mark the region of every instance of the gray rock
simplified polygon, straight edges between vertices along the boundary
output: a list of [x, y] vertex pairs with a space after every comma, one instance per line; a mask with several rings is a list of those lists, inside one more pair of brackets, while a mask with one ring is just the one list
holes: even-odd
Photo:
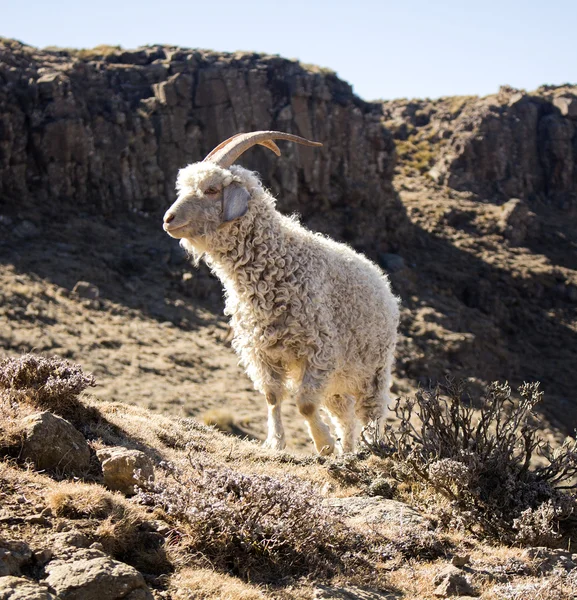
[[577, 96], [569, 95], [557, 96], [553, 101], [553, 104], [559, 109], [562, 115], [573, 119], [577, 119]]
[[511, 199], [502, 206], [498, 226], [504, 236], [511, 241], [512, 245], [520, 245], [529, 237], [534, 237], [538, 228], [538, 222], [535, 214], [530, 211], [526, 203], [519, 199]]
[[396, 254], [386, 253], [380, 253], [379, 256], [379, 262], [382, 267], [387, 271], [392, 273], [401, 271], [406, 267], [404, 259], [400, 256]]
[[88, 468], [90, 459], [90, 449], [83, 435], [64, 419], [49, 412], [43, 412], [31, 415], [22, 420], [23, 429], [25, 438], [22, 445], [21, 457], [26, 460], [31, 460], [38, 470], [45, 469], [51, 471], [57, 470], [66, 474], [77, 473], [82, 473]]
[[99, 288], [95, 285], [85, 281], [78, 281], [75, 285], [72, 291], [73, 293], [82, 298], [92, 300], [96, 300], [99, 298], [100, 294]]
[[97, 451], [97, 456], [101, 462], [104, 479], [104, 483], [107, 488], [114, 491], [119, 491], [126, 495], [133, 495], [135, 492], [135, 486], [154, 478], [154, 472], [152, 463], [146, 454], [138, 450], [130, 449], [123, 447], [113, 447], [111, 448], [105, 448]]
[[130, 566], [110, 558], [100, 551], [93, 549], [75, 550], [69, 557], [51, 561], [45, 568], [47, 575], [45, 582], [55, 590], [61, 600], [153, 600], [153, 596], [146, 585], [143, 577], [137, 570]]
[[12, 575], [17, 576], [21, 574], [20, 568], [27, 563], [32, 558], [32, 552], [26, 543], [13, 541], [2, 541], [0, 548], [0, 577]]
[[451, 564], [456, 567], [461, 568], [469, 564], [470, 564], [470, 556], [471, 555], [468, 554], [464, 555], [457, 555], [453, 556], [451, 560]]
[[0, 577], [0, 600], [60, 600], [57, 596], [48, 591], [46, 587], [24, 578], [9, 576], [4, 577]]
[[394, 500], [377, 496], [371, 497], [328, 498], [323, 502], [329, 511], [343, 519], [349, 525], [355, 527], [363, 527], [369, 524], [373, 526], [380, 525], [395, 525], [400, 526], [415, 525], [423, 527], [430, 527], [430, 522], [416, 510], [404, 503]]
[[543, 573], [548, 571], [561, 569], [566, 571], [570, 571], [577, 568], [577, 554], [559, 549], [553, 549], [545, 547], [534, 547], [525, 549], [523, 556], [535, 563], [539, 571]]
[[453, 565], [449, 565], [440, 571], [434, 578], [433, 582], [436, 587], [435, 591], [433, 592], [435, 596], [440, 597], [469, 596], [475, 595], [475, 590], [473, 589], [462, 571]]
[[14, 236], [19, 240], [26, 240], [36, 238], [40, 233], [40, 231], [36, 225], [30, 221], [25, 220], [20, 223], [14, 227], [12, 231]]
[[72, 547], [77, 548], [87, 548], [89, 545], [89, 541], [86, 535], [76, 530], [71, 530], [69, 531], [63, 531], [51, 536], [51, 542], [54, 548], [60, 550]]

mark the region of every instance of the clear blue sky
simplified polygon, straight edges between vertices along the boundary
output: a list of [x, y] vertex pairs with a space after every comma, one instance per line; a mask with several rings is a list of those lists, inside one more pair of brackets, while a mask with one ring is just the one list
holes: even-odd
[[492, 0], [469, 2], [465, 0], [396, 0], [304, 1], [247, 0], [237, 2], [214, 0], [178, 2], [174, 0], [99, 0], [87, 2], [76, 0], [1, 0], [0, 36], [16, 38], [31, 45], [86, 48], [105, 43], [130, 48], [146, 44], [160, 43], [223, 51], [248, 50], [276, 54], [331, 68], [352, 85], [356, 93], [367, 100], [494, 93], [502, 83], [530, 90], [544, 83], [577, 83], [577, 0]]

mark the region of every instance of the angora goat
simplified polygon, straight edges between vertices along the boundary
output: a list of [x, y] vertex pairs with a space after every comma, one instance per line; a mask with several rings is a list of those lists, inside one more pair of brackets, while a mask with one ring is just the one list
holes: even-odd
[[316, 449], [321, 454], [331, 454], [335, 448], [335, 441], [318, 410], [323, 407], [334, 421], [342, 452], [353, 452], [357, 435], [356, 425], [382, 420], [387, 404], [399, 316], [398, 299], [392, 294], [388, 279], [377, 266], [345, 245], [305, 229], [295, 218], [282, 215], [275, 209], [275, 200], [254, 173], [233, 164], [243, 152], [258, 143], [281, 155], [273, 139], [287, 140], [310, 146], [323, 145], [291, 134], [271, 130], [237, 135], [218, 145], [204, 160], [181, 169], [177, 181], [178, 198], [164, 215], [164, 230], [190, 251], [197, 261], [203, 258], [225, 287], [227, 313], [234, 336], [233, 346], [254, 385], [265, 396], [269, 413], [267, 446], [279, 450], [285, 448], [285, 436], [281, 416], [281, 403], [288, 393], [294, 394], [298, 409], [307, 421]]

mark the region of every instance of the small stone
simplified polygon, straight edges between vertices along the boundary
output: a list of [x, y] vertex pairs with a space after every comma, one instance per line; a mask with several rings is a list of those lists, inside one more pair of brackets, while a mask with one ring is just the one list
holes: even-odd
[[470, 564], [470, 554], [460, 556], [458, 555], [453, 556], [451, 563], [453, 566], [461, 568], [469, 564]]
[[90, 300], [96, 300], [99, 298], [100, 294], [99, 288], [95, 285], [85, 281], [78, 281], [75, 285], [72, 291], [75, 294], [79, 297]]
[[37, 514], [35, 515], [27, 516], [25, 519], [26, 522], [30, 524], [35, 524], [49, 527], [53, 526], [50, 520], [41, 514]]
[[152, 463], [146, 454], [138, 450], [129, 449], [121, 447], [105, 448], [101, 450], [97, 451], [97, 456], [101, 462], [104, 479], [104, 483], [107, 488], [114, 491], [119, 491], [127, 495], [133, 495], [135, 492], [135, 485], [139, 485], [155, 477]]
[[30, 221], [24, 220], [13, 228], [13, 234], [17, 239], [22, 240], [27, 240], [35, 238], [40, 234], [40, 231], [36, 225]]
[[83, 435], [66, 420], [47, 411], [31, 415], [22, 420], [25, 437], [22, 446], [21, 457], [25, 460], [32, 460], [37, 470], [56, 470], [67, 474], [84, 472], [88, 468], [90, 459], [90, 449]]
[[386, 253], [380, 253], [379, 256], [379, 262], [382, 268], [391, 273], [402, 271], [405, 267], [405, 263], [404, 259], [400, 256], [396, 254]]
[[87, 548], [89, 545], [89, 541], [85, 534], [74, 530], [63, 531], [51, 537], [54, 548], [68, 548], [72, 547], [77, 548]]

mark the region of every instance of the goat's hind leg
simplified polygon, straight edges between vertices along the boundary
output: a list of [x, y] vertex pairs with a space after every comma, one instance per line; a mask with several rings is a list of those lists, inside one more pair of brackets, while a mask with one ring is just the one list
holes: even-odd
[[390, 366], [387, 365], [378, 369], [371, 384], [367, 386], [366, 394], [358, 398], [356, 409], [356, 413], [363, 427], [370, 425], [375, 427], [375, 433], [377, 437], [381, 437], [384, 427], [387, 412], [390, 402], [389, 387], [390, 389]]
[[357, 435], [357, 418], [355, 412], [355, 400], [353, 396], [344, 394], [340, 395], [329, 396], [325, 401], [325, 407], [328, 410], [335, 425], [336, 431], [340, 444], [343, 453], [347, 453], [354, 452]]
[[327, 425], [321, 417], [319, 409], [321, 404], [321, 400], [325, 386], [324, 378], [313, 369], [306, 371], [296, 395], [296, 402], [298, 410], [306, 419], [310, 434], [314, 442], [317, 452], [322, 455], [328, 455], [334, 452], [335, 442]]

